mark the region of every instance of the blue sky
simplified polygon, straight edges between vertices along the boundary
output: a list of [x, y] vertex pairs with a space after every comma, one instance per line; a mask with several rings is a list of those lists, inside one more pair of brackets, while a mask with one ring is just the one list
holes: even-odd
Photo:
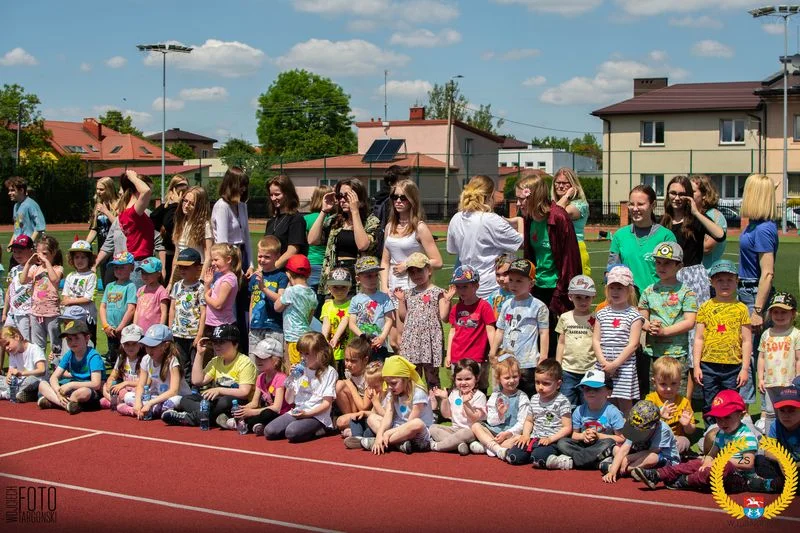
[[[525, 140], [550, 134], [574, 136], [603, 129], [589, 111], [632, 96], [632, 77], [667, 76], [671, 83], [758, 80], [779, 69], [778, 57], [783, 53], [782, 23], [775, 19], [752, 20], [746, 10], [765, 4], [748, 0], [469, 0], [247, 0], [176, 2], [142, 0], [58, 2], [31, 0], [3, 6], [4, 30], [0, 35], [0, 83], [18, 83], [41, 98], [44, 118], [55, 120], [78, 120], [115, 108], [132, 115], [137, 126], [147, 132], [161, 131], [161, 60], [139, 53], [135, 44], [173, 41], [196, 47], [190, 56], [167, 59], [167, 125], [224, 140], [233, 136], [256, 142], [255, 100], [283, 69], [305, 68], [334, 79], [349, 95], [356, 120], [383, 117], [384, 69], [388, 70], [388, 118], [407, 119], [409, 105], [425, 102], [426, 89], [460, 73], [460, 87], [472, 106], [491, 103], [493, 112], [509, 120], [500, 131]], [[797, 50], [799, 16], [790, 23], [790, 54]], [[531, 126], [575, 131], [567, 134]]]

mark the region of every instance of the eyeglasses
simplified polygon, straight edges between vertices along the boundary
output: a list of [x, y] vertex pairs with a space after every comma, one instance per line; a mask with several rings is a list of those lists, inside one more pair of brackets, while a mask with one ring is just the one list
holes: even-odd
[[557, 187], [567, 187], [571, 185], [570, 182], [566, 181], [562, 182], [555, 181], [554, 184]]
[[405, 195], [399, 194], [401, 195], [395, 194], [390, 194], [390, 197], [393, 202], [399, 201], [404, 202], [408, 202], [408, 197]]
[[336, 193], [335, 197], [336, 197], [337, 200], [342, 200], [347, 198], [347, 196], [345, 194], [341, 193]]
[[669, 191], [668, 194], [671, 197], [687, 197], [690, 195], [689, 194], [685, 192]]

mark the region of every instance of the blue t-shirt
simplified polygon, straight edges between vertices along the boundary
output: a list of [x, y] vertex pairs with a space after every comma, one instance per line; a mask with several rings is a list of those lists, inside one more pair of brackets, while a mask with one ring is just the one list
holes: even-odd
[[297, 342], [302, 335], [311, 331], [311, 319], [318, 303], [316, 296], [316, 292], [308, 286], [295, 285], [293, 286], [288, 286], [280, 299], [281, 303], [287, 306], [283, 313], [283, 324], [284, 338], [286, 342]]
[[605, 406], [599, 411], [591, 411], [585, 403], [576, 408], [572, 415], [572, 422], [574, 431], [582, 432], [590, 428], [594, 428], [599, 433], [611, 435], [623, 428], [625, 421], [621, 411], [615, 406], [607, 402]]
[[38, 204], [31, 197], [27, 197], [22, 202], [14, 204], [13, 209], [14, 230], [12, 235], [17, 236], [21, 234], [32, 236], [34, 231], [44, 231], [46, 226], [44, 216]]
[[127, 305], [137, 303], [136, 286], [132, 281], [128, 280], [124, 282], [116, 281], [108, 284], [102, 298], [102, 303], [106, 304], [106, 316], [108, 324], [113, 327], [117, 327], [122, 320], [127, 309]]
[[751, 222], [741, 234], [739, 239], [740, 245], [739, 279], [745, 279], [756, 280], [760, 278], [760, 274], [759, 253], [772, 253], [777, 256], [778, 244], [778, 236], [777, 227], [774, 221], [768, 220]]
[[358, 328], [364, 333], [373, 338], [380, 335], [385, 323], [385, 316], [395, 310], [395, 305], [387, 294], [377, 290], [374, 294], [368, 295], [362, 292], [357, 293], [350, 301], [349, 314], [354, 317]]
[[71, 381], [90, 381], [92, 372], [101, 371], [101, 380], [105, 380], [105, 367], [103, 359], [100, 355], [94, 348], [88, 347], [87, 352], [83, 358], [78, 360], [70, 349], [60, 359], [59, 367], [69, 372], [72, 376]]
[[[717, 243], [711, 252], [704, 254], [702, 263], [705, 268], [709, 269], [713, 263], [719, 260], [723, 257], [726, 248], [727, 240], [723, 240], [722, 242]], [[720, 211], [714, 208], [711, 208], [706, 211], [705, 215], [721, 227], [727, 236], [727, 221]]]
[[[520, 368], [532, 368], [537, 365], [539, 358], [539, 329], [547, 330], [549, 326], [549, 310], [545, 304], [532, 296], [523, 300], [509, 299], [501, 306], [496, 323], [496, 327], [504, 332], [500, 349], [512, 352], [519, 363]], [[555, 343], [555, 338], [550, 341]]]
[[777, 420], [774, 420], [768, 431], [768, 437], [776, 439], [781, 445], [785, 447], [792, 457], [795, 462], [800, 462], [800, 426], [791, 431], [786, 428]]
[[660, 457], [668, 461], [672, 464], [676, 464], [680, 463], [680, 456], [678, 451], [676, 438], [670, 427], [663, 420], [659, 420], [659, 426], [648, 441], [639, 443], [633, 441], [631, 450], [635, 452], [658, 449]]
[[[282, 318], [282, 314], [274, 310], [274, 302], [267, 297], [265, 293], [258, 289], [258, 282], [255, 276], [251, 276], [249, 283], [249, 292], [251, 293], [250, 308], [250, 329], [264, 329], [276, 331], [283, 331]], [[277, 293], [281, 289], [285, 289], [288, 285], [288, 276], [283, 272], [276, 270], [268, 273], [263, 271], [263, 280], [264, 286]]]

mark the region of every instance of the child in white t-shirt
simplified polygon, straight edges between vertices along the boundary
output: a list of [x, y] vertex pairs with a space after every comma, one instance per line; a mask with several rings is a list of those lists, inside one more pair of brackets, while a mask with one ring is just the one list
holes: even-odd
[[439, 424], [435, 424], [430, 427], [431, 441], [431, 447], [432, 451], [447, 452], [457, 451], [461, 455], [467, 455], [471, 452], [469, 445], [477, 439], [471, 429], [472, 425], [485, 419], [487, 408], [487, 400], [485, 394], [477, 389], [478, 382], [481, 371], [480, 365], [471, 359], [466, 358], [458, 361], [455, 365], [453, 376], [454, 387], [448, 397], [447, 391], [443, 389], [434, 389], [435, 396], [442, 400], [441, 405], [442, 415], [452, 420], [452, 425], [446, 426]]
[[[46, 377], [46, 358], [42, 349], [26, 340], [21, 332], [15, 326], [4, 326], [0, 335], [0, 344], [9, 354], [9, 363], [8, 370], [5, 376], [0, 377], [0, 399], [11, 400], [19, 402], [36, 401], [40, 381]], [[14, 399], [10, 398], [11, 379], [18, 379], [18, 391]]]
[[593, 368], [596, 360], [592, 345], [595, 317], [591, 310], [592, 301], [596, 293], [595, 284], [590, 277], [583, 275], [578, 275], [571, 280], [568, 287], [568, 297], [574, 306], [573, 310], [565, 312], [560, 316], [555, 329], [559, 336], [556, 352], [556, 360], [563, 366], [561, 392], [569, 401], [573, 407], [583, 403], [580, 383], [586, 373]]

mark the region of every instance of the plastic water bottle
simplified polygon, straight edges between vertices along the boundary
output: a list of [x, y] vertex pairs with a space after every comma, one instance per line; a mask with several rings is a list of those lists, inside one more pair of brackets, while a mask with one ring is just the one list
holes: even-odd
[[16, 375], [11, 377], [10, 384], [9, 383], [10, 401], [13, 403], [17, 403], [17, 395], [19, 391], [19, 383], [20, 383], [19, 379]]
[[299, 363], [292, 367], [290, 371], [290, 377], [294, 380], [298, 379], [305, 373], [306, 367], [305, 361], [301, 360]]
[[[143, 393], [142, 398], [142, 402], [143, 404], [147, 402], [152, 398], [151, 394], [149, 390], [145, 390]], [[152, 420], [153, 416], [153, 408], [151, 407], [145, 414], [143, 418], [145, 420]]]
[[203, 431], [208, 431], [210, 428], [210, 416], [211, 406], [209, 401], [205, 398], [203, 398], [200, 403], [200, 414], [199, 412], [200, 429]]
[[[248, 431], [247, 425], [243, 418], [241, 418], [236, 420], [236, 424], [237, 430], [240, 435], [245, 435]], [[238, 400], [234, 399], [232, 403], [232, 414], [234, 414], [239, 408]]]

